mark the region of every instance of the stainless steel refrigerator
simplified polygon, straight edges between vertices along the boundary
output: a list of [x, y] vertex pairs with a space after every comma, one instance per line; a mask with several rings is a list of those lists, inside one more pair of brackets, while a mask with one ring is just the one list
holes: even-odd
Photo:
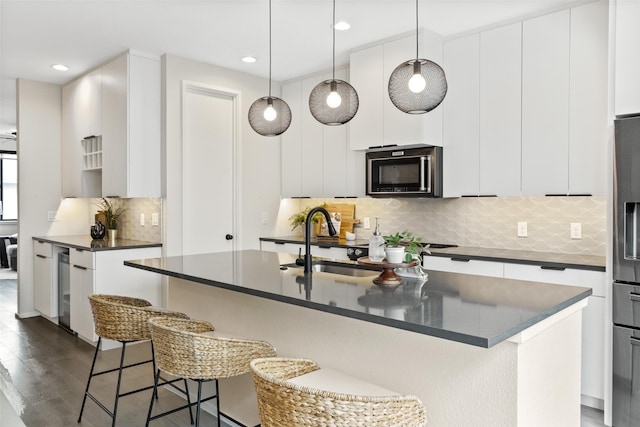
[[613, 427], [640, 427], [640, 114], [637, 115], [620, 116], [615, 120], [614, 171], [614, 221], [613, 288], [613, 396], [612, 407]]

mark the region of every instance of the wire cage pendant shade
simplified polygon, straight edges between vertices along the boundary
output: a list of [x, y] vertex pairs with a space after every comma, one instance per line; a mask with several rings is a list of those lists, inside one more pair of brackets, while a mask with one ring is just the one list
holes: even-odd
[[271, 95], [271, 4], [271, 0], [269, 0], [269, 95], [258, 99], [250, 106], [248, 114], [249, 123], [253, 130], [259, 134], [265, 136], [277, 136], [285, 132], [291, 124], [292, 116], [290, 108], [285, 101], [277, 97]]
[[351, 120], [355, 115], [358, 109], [359, 103], [359, 99], [356, 91], [350, 84], [342, 80], [335, 78], [335, 0], [333, 0], [333, 19], [332, 23], [333, 35], [333, 72], [332, 79], [323, 81], [316, 85], [310, 94], [309, 101], [309, 108], [312, 115], [317, 121], [325, 125], [334, 126], [345, 124]]
[[423, 114], [436, 108], [445, 98], [448, 87], [444, 71], [436, 62], [419, 58], [418, 47], [419, 40], [418, 27], [418, 0], [416, 0], [416, 59], [406, 61], [396, 67], [390, 76], [388, 86], [388, 91], [390, 99], [396, 108], [408, 114]]

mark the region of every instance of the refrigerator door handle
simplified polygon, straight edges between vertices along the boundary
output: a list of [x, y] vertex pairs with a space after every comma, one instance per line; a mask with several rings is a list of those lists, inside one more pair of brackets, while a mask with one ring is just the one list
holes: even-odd
[[640, 302], [640, 294], [632, 292], [630, 292], [629, 295], [629, 299], [634, 302]]
[[631, 336], [630, 339], [630, 343], [631, 345], [640, 346], [640, 338], [638, 338]]

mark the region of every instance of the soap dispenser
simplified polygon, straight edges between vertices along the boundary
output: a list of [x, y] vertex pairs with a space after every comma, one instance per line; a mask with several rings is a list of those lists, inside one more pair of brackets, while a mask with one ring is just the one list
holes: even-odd
[[375, 230], [372, 236], [369, 241], [369, 246], [368, 251], [369, 255], [369, 260], [375, 262], [380, 262], [384, 260], [385, 254], [384, 239], [379, 230], [378, 217], [376, 217], [376, 223]]

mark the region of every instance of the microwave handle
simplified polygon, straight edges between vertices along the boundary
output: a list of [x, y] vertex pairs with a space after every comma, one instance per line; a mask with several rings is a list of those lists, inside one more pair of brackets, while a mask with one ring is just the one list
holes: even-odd
[[[431, 156], [420, 156], [420, 167], [421, 171], [420, 176], [420, 191], [431, 192]], [[425, 188], [425, 176], [426, 175], [427, 184]], [[426, 163], [426, 170], [425, 167], [425, 161]]]

